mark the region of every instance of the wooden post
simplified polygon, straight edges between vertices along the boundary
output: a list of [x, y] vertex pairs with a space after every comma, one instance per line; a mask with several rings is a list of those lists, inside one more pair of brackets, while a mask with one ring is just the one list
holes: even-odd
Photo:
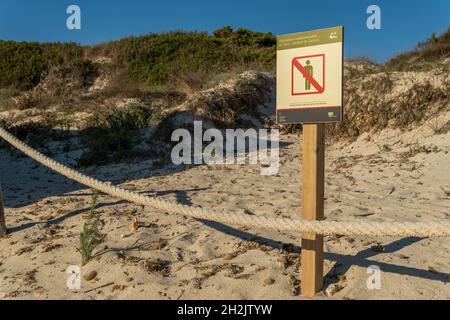
[[0, 185], [0, 238], [6, 236], [7, 232], [7, 230], [5, 222], [4, 207], [1, 183]]
[[[313, 220], [324, 220], [324, 186], [325, 124], [303, 124], [303, 146], [302, 191], [302, 210], [301, 215], [302, 219]], [[312, 297], [323, 288], [323, 236], [312, 233], [302, 236], [301, 255], [301, 296]]]

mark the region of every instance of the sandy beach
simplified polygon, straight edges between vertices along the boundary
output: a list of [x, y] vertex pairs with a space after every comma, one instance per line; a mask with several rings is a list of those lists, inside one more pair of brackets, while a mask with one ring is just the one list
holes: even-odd
[[[92, 262], [81, 267], [83, 278], [80, 290], [68, 290], [66, 269], [71, 265], [80, 265], [79, 234], [88, 213], [93, 191], [54, 173], [29, 159], [2, 148], [0, 152], [1, 172], [6, 208], [6, 222], [11, 234], [0, 242], [0, 296], [6, 299], [274, 299], [299, 299], [299, 263], [300, 235], [252, 228], [237, 228], [209, 221], [201, 221], [139, 206], [100, 194], [96, 210], [101, 212], [102, 230], [107, 236], [105, 243], [99, 247]], [[387, 129], [373, 135], [365, 134], [355, 141], [327, 146], [326, 165], [325, 211], [327, 220], [346, 221], [364, 220], [375, 221], [418, 221], [450, 218], [450, 172], [441, 166], [449, 164], [450, 134], [434, 134], [435, 120], [408, 132]], [[151, 170], [148, 162], [109, 165], [97, 168], [88, 168], [85, 173], [128, 189], [174, 201], [230, 212], [298, 218], [301, 206], [301, 166], [300, 135], [290, 134], [281, 136], [279, 175], [261, 177], [259, 165], [235, 165], [197, 166], [181, 171], [170, 168]], [[378, 238], [329, 236], [325, 238], [325, 290], [317, 295], [320, 299], [450, 299], [450, 266], [448, 256], [450, 245], [447, 238]], [[381, 268], [381, 289], [369, 290], [366, 285], [368, 275], [366, 268], [375, 264]], [[69, 164], [76, 153], [57, 152], [59, 145], [54, 143], [55, 159]], [[449, 112], [440, 115], [439, 123], [446, 123], [450, 118]], [[138, 223], [137, 232], [129, 232], [134, 218]]]

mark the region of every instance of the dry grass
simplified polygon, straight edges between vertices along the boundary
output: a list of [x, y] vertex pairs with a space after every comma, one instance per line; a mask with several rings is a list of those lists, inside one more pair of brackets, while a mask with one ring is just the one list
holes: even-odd
[[368, 79], [364, 79], [354, 82], [347, 82], [345, 85], [344, 102], [345, 108], [344, 112], [345, 116], [345, 121], [341, 124], [335, 124], [326, 127], [331, 136], [355, 138], [364, 132], [368, 132], [380, 130], [389, 127], [393, 127], [405, 129], [413, 125], [419, 124], [426, 120], [434, 117], [447, 107], [448, 96], [448, 92], [441, 88], [435, 87], [427, 82], [419, 84], [414, 84], [401, 93], [391, 95], [393, 83], [387, 74], [377, 74], [376, 77], [372, 77]]

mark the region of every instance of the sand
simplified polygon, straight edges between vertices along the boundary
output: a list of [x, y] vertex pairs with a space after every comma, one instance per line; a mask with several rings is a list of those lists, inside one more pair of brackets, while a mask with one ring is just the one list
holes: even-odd
[[[82, 279], [80, 290], [67, 289], [67, 269], [71, 265], [80, 265], [79, 236], [88, 213], [93, 190], [72, 182], [25, 157], [0, 148], [0, 180], [3, 184], [6, 208], [6, 221], [11, 234], [0, 241], [0, 299], [303, 299], [299, 294], [299, 254], [301, 242], [298, 234], [229, 226], [209, 221], [201, 221], [136, 205], [105, 195], [100, 195], [97, 207], [102, 216], [102, 232], [108, 234], [105, 243], [99, 246], [94, 259], [80, 268], [83, 274], [97, 273], [92, 280]], [[438, 118], [408, 132], [388, 129], [376, 134], [364, 134], [356, 141], [334, 143], [326, 148], [326, 169], [325, 210], [327, 219], [341, 221], [418, 221], [450, 218], [450, 133], [436, 134], [432, 127], [450, 120], [450, 111]], [[87, 174], [145, 194], [155, 194], [165, 199], [224, 211], [298, 218], [301, 206], [301, 165], [300, 136], [281, 135], [279, 175], [261, 177], [259, 165], [198, 166], [183, 170], [170, 167], [158, 170], [151, 169], [151, 161], [117, 164], [82, 170]], [[315, 299], [450, 299], [450, 238], [397, 238], [339, 237], [325, 237], [325, 289]], [[381, 268], [381, 289], [368, 290], [366, 283], [368, 278], [367, 267], [375, 264]], [[63, 153], [58, 143], [53, 143], [54, 159], [71, 165], [80, 150]], [[129, 232], [134, 218], [137, 222], [137, 232]]]

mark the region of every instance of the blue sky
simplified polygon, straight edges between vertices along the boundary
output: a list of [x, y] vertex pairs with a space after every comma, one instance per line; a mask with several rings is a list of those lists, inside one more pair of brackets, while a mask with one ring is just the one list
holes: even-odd
[[[345, 0], [341, 1], [329, 0], [294, 0], [170, 0], [158, 1], [130, 0], [124, 1], [90, 0], [0, 0], [0, 40], [50, 41], [72, 41], [84, 44], [93, 44], [116, 39], [126, 36], [173, 30], [185, 30], [212, 31], [228, 24], [234, 28], [243, 27], [258, 31], [270, 31], [277, 35], [340, 25], [345, 26], [345, 57], [355, 57], [366, 56], [378, 62], [383, 62], [395, 55], [414, 47], [416, 43], [429, 37], [432, 32], [440, 33], [450, 27], [450, 0], [429, 0], [425, 1], [399, 0]], [[66, 28], [66, 9], [71, 3], [81, 6], [82, 29], [70, 31]], [[382, 30], [369, 30], [366, 26], [367, 15], [366, 10], [371, 3], [381, 7]]]

